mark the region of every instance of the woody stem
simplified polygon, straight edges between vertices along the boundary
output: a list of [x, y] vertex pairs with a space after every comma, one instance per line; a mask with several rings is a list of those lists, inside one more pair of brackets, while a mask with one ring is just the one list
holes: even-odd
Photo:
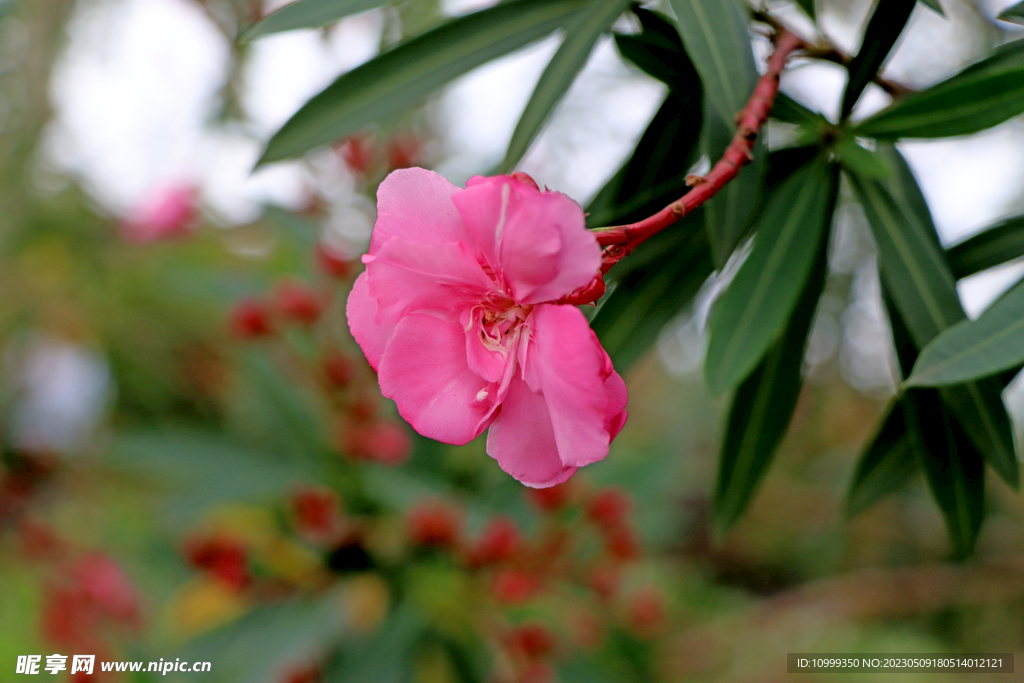
[[[780, 74], [787, 60], [795, 50], [806, 47], [805, 41], [782, 27], [774, 37], [775, 47], [768, 60], [766, 72], [762, 75], [745, 107], [737, 116], [738, 129], [722, 157], [706, 176], [688, 178], [687, 182], [693, 186], [690, 191], [655, 214], [636, 223], [593, 231], [599, 244], [603, 249], [601, 275], [605, 274], [618, 262], [645, 241], [676, 222], [710, 199], [739, 173], [740, 169], [753, 158], [753, 147], [760, 129], [768, 117], [778, 91]], [[560, 303], [579, 304], [590, 303], [598, 299], [604, 288], [592, 284], [572, 294]]]

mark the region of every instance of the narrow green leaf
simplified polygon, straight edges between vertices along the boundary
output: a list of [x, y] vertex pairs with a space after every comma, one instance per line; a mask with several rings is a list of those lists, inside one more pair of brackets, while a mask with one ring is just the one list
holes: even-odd
[[1001, 123], [1012, 117], [1024, 112], [1024, 66], [1009, 59], [1012, 54], [1004, 51], [928, 89], [902, 97], [887, 108], [858, 124], [854, 130], [856, 135], [885, 139], [908, 138], [931, 138], [964, 135], [981, 131]]
[[330, 25], [347, 16], [389, 4], [391, 0], [297, 0], [272, 13], [242, 32], [240, 40], [244, 42], [269, 34], [305, 28], [316, 28]]
[[1024, 2], [1020, 2], [1008, 8], [999, 14], [998, 18], [1003, 21], [1019, 24], [1024, 24]]
[[587, 6], [582, 0], [510, 0], [495, 6], [455, 19], [404, 43], [343, 75], [309, 101], [271, 137], [259, 163], [263, 164], [295, 156], [358, 131], [385, 118], [397, 115], [449, 81], [484, 63], [508, 53], [544, 36], [562, 26], [580, 9]]
[[813, 270], [803, 287], [785, 332], [757, 367], [737, 390], [728, 418], [715, 495], [716, 526], [721, 534], [726, 532], [745, 511], [773, 460], [776, 449], [786, 432], [800, 393], [803, 361], [807, 338], [827, 276], [827, 238], [820, 241], [814, 257]]
[[809, 109], [783, 92], [779, 92], [776, 96], [770, 115], [774, 119], [788, 123], [800, 125], [806, 125], [817, 124], [822, 121], [828, 122], [822, 115]]
[[908, 408], [906, 412], [911, 428], [910, 433], [922, 441], [917, 453], [933, 496], [941, 509], [953, 546], [955, 556], [962, 559], [971, 555], [984, 518], [984, 461], [944, 406], [934, 390], [915, 389], [906, 393], [904, 403]]
[[1017, 216], [1005, 220], [949, 248], [946, 255], [955, 278], [960, 279], [1012, 260], [1024, 256], [1024, 216]]
[[959, 383], [992, 375], [1024, 363], [1024, 282], [1020, 282], [994, 303], [976, 320], [963, 320], [944, 331], [924, 347], [911, 375], [906, 381], [907, 386], [938, 386]]
[[883, 497], [902, 487], [919, 466], [914, 436], [908, 433], [902, 400], [896, 400], [890, 408], [876, 436], [862, 454], [856, 466], [852, 482], [845, 501], [845, 512], [848, 517], [852, 517], [866, 510]]
[[[863, 206], [879, 249], [879, 260], [883, 281], [917, 348], [923, 348], [942, 331], [966, 318], [958, 297], [953, 278], [937, 240], [930, 213], [919, 214], [907, 199], [920, 190], [907, 191], [902, 200], [893, 197], [881, 183], [851, 176], [851, 182]], [[1016, 487], [1019, 477], [1010, 424], [1001, 400], [1001, 385], [988, 379], [966, 385], [942, 389], [942, 397], [954, 411], [975, 446], [1010, 485]]]
[[665, 83], [672, 90], [680, 92], [690, 92], [696, 89], [698, 100], [700, 93], [700, 79], [692, 62], [684, 47], [674, 23], [662, 14], [634, 6], [633, 12], [641, 23], [642, 31], [638, 34], [615, 34], [615, 41], [622, 57], [630, 61], [649, 75]]
[[510, 171], [523, 156], [555, 107], [560, 101], [587, 61], [597, 40], [628, 7], [631, 0], [593, 0], [591, 7], [575, 16], [567, 25], [563, 42], [543, 72], [515, 128], [504, 159], [499, 168], [502, 173]]
[[734, 0], [669, 0], [676, 17], [678, 29], [701, 78], [706, 96], [723, 121], [732, 122], [737, 113], [744, 107], [756, 84], [758, 76], [751, 47], [751, 40], [744, 15]]
[[866, 87], [875, 77], [891, 52], [907, 23], [917, 0], [879, 0], [865, 30], [860, 49], [848, 66], [849, 77], [842, 101], [840, 120], [846, 120]]
[[939, 0], [921, 0], [922, 3], [939, 14], [944, 17], [946, 16]]
[[661, 329], [691, 301], [713, 270], [702, 217], [696, 212], [669, 230], [648, 241], [629, 257], [640, 259], [630, 265], [631, 269], [621, 275], [612, 292], [602, 304], [590, 323], [619, 373], [624, 372], [654, 344]]
[[[736, 247], [749, 231], [756, 217], [756, 210], [761, 200], [762, 189], [766, 168], [767, 146], [760, 136], [754, 146], [752, 161], [741, 168], [738, 175], [723, 188], [714, 198], [704, 204], [708, 232], [716, 269], [723, 268]], [[722, 157], [735, 132], [732, 125], [723, 121], [709, 106], [705, 105], [704, 127], [702, 131], [702, 149], [712, 164]]]
[[796, 0], [796, 2], [807, 15], [814, 21], [816, 20], [816, 15], [815, 0]]
[[843, 137], [833, 146], [833, 150], [842, 165], [857, 175], [878, 180], [882, 180], [891, 176], [893, 172], [884, 159], [879, 155], [863, 147], [850, 137]]
[[797, 171], [775, 191], [761, 216], [751, 252], [728, 287], [715, 304], [709, 323], [709, 342], [705, 365], [705, 382], [711, 394], [721, 394], [738, 385], [754, 368], [783, 331], [811, 272], [821, 244], [828, 231], [837, 185], [837, 172], [822, 159]]

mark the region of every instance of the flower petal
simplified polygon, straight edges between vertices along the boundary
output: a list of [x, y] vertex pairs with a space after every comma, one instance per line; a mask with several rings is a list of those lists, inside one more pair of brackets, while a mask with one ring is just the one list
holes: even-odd
[[523, 379], [515, 376], [510, 384], [501, 406], [501, 411], [490, 427], [486, 447], [487, 453], [497, 460], [503, 470], [526, 485], [537, 488], [549, 487], [566, 481], [578, 468], [564, 465], [560, 459], [548, 407], [543, 396], [533, 393]]
[[402, 318], [386, 348], [379, 366], [379, 381], [383, 395], [394, 400], [402, 417], [421, 435], [451, 444], [465, 444], [480, 434], [488, 425], [480, 420], [492, 406], [486, 391], [488, 383], [468, 369], [464, 331], [456, 320], [446, 320], [424, 313], [413, 313]]
[[543, 395], [551, 415], [551, 422], [561, 461], [568, 466], [582, 466], [603, 459], [608, 453], [610, 443], [625, 422], [626, 388], [580, 310], [573, 306], [547, 304], [535, 307], [529, 320], [532, 336], [524, 375], [532, 390]]
[[346, 315], [351, 333], [360, 346], [373, 369], [377, 370], [388, 342], [394, 334], [395, 324], [376, 322], [377, 303], [370, 295], [367, 275], [364, 271], [355, 281], [347, 301]]
[[392, 237], [400, 237], [405, 240], [420, 243], [437, 241], [444, 242], [467, 241], [468, 237], [460, 216], [450, 198], [461, 190], [439, 174], [420, 168], [409, 168], [394, 171], [385, 178], [378, 188], [377, 219], [372, 235], [369, 253], [376, 254], [377, 250]]
[[592, 281], [600, 267], [601, 257], [596, 238], [586, 230], [583, 211], [577, 203], [561, 193], [539, 190], [510, 176], [471, 179], [466, 188], [452, 198], [473, 241], [517, 303], [530, 304], [556, 300]]
[[373, 257], [366, 257], [370, 294], [377, 302], [379, 319], [397, 323], [402, 316], [416, 310], [441, 310], [457, 312], [480, 301], [494, 286], [493, 280], [486, 274], [468, 248], [460, 242], [415, 243], [395, 236], [382, 244]]

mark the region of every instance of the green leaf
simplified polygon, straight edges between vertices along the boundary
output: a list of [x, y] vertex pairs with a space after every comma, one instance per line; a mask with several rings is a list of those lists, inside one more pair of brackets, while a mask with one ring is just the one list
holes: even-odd
[[423, 618], [409, 604], [400, 604], [371, 637], [348, 642], [332, 665], [327, 668], [324, 678], [326, 683], [411, 683], [416, 679], [414, 669], [414, 648], [427, 631]]
[[840, 119], [845, 121], [866, 87], [875, 77], [892, 50], [907, 23], [917, 0], [879, 0], [865, 30], [860, 49], [848, 65], [849, 79], [843, 96]]
[[709, 344], [704, 368], [706, 385], [712, 394], [719, 395], [738, 385], [754, 368], [783, 331], [811, 272], [821, 244], [828, 232], [837, 185], [837, 172], [822, 159], [796, 172], [776, 190], [761, 215], [751, 252], [728, 287], [715, 304], [709, 322]]
[[484, 63], [508, 53], [544, 36], [562, 26], [578, 11], [587, 6], [582, 0], [511, 0], [450, 21], [404, 43], [343, 75], [309, 101], [273, 135], [258, 163], [262, 164], [293, 157], [356, 132], [384, 118], [395, 116], [424, 99], [427, 95], [451, 80]]
[[946, 16], [939, 0], [921, 0], [922, 3], [939, 14], [944, 17]]
[[857, 463], [852, 482], [845, 501], [845, 512], [848, 517], [852, 517], [866, 510], [883, 497], [901, 488], [918, 468], [919, 464], [915, 438], [908, 430], [904, 413], [904, 403], [902, 398], [891, 406], [878, 432]]
[[1024, 2], [1020, 2], [1008, 8], [999, 14], [998, 19], [1018, 24], [1024, 24]]
[[774, 119], [784, 122], [799, 125], [815, 125], [821, 122], [827, 123], [827, 119], [819, 113], [813, 111], [784, 93], [780, 91], [776, 96], [770, 115]]
[[844, 137], [836, 142], [832, 149], [843, 166], [859, 176], [879, 180], [884, 180], [892, 175], [892, 170], [881, 156], [863, 147], [850, 137]]
[[723, 121], [732, 122], [736, 114], [743, 109], [756, 84], [758, 77], [751, 46], [751, 39], [744, 15], [734, 0], [669, 0], [676, 17], [679, 32], [701, 78], [706, 96]]
[[1024, 281], [1015, 286], [983, 312], [977, 320], [963, 320], [942, 332], [923, 349], [912, 374], [906, 381], [907, 386], [937, 386], [961, 383], [973, 379], [990, 376], [1018, 365], [1024, 362]]
[[[707, 227], [716, 269], [722, 269], [739, 243], [746, 235], [756, 217], [756, 210], [760, 201], [766, 167], [767, 147], [762, 136], [754, 144], [752, 161], [741, 168], [736, 178], [731, 181], [713, 198], [704, 204]], [[735, 132], [731, 123], [726, 123], [705, 105], [704, 127], [702, 133], [702, 149], [713, 165], [723, 155]]]
[[640, 34], [615, 34], [615, 41], [621, 55], [654, 78], [663, 82], [672, 90], [680, 93], [695, 92], [698, 102], [700, 98], [700, 80], [673, 22], [662, 14], [635, 6], [632, 10], [640, 22], [642, 29]]
[[602, 303], [591, 324], [619, 373], [624, 372], [652, 346], [663, 326], [674, 317], [691, 301], [712, 272], [710, 250], [704, 230], [702, 217], [698, 210], [681, 222], [642, 245], [622, 265], [629, 265], [630, 269], [621, 275], [612, 292]]
[[1005, 220], [949, 248], [946, 255], [955, 278], [960, 279], [1020, 257], [1024, 255], [1024, 216], [1016, 216]]
[[[803, 361], [807, 338], [827, 276], [827, 236], [817, 245], [812, 272], [803, 287], [786, 331], [737, 391], [730, 410], [716, 488], [715, 501], [716, 526], [721, 534], [727, 531], [740, 517], [747, 508], [772, 461], [777, 447], [786, 432], [800, 393]], [[835, 201], [829, 199], [829, 218]], [[833, 187], [830, 192], [834, 198], [835, 174], [833, 170]]]
[[956, 75], [925, 90], [902, 97], [884, 110], [861, 122], [853, 129], [856, 135], [885, 139], [908, 138], [931, 138], [964, 135], [984, 130], [1024, 112], [1024, 65], [1020, 61], [1019, 45], [996, 53]]
[[504, 159], [499, 168], [499, 172], [508, 172], [515, 166], [525, 153], [554, 108], [560, 101], [587, 61], [597, 40], [627, 8], [631, 0], [593, 0], [594, 7], [580, 13], [566, 26], [565, 39], [543, 72], [515, 128]]
[[[942, 331], [966, 318], [958, 297], [953, 278], [940, 247], [930, 215], [919, 213], [908, 199], [920, 190], [905, 191], [902, 200], [895, 199], [881, 183], [850, 175], [851, 182], [863, 206], [876, 241], [883, 281], [917, 348], [923, 348]], [[942, 390], [942, 397], [954, 411], [971, 440], [989, 462], [1012, 487], [1018, 485], [1018, 466], [1014, 452], [1011, 427], [1000, 397], [1001, 387], [997, 381], [984, 380]]]
[[944, 406], [936, 391], [916, 389], [905, 394], [906, 415], [911, 427], [910, 433], [921, 442], [917, 452], [932, 494], [942, 512], [956, 557], [965, 558], [972, 554], [975, 542], [984, 518], [984, 461]]
[[390, 0], [297, 0], [272, 13], [242, 32], [239, 40], [248, 41], [269, 34], [305, 28], [316, 28], [330, 25], [347, 16], [379, 7], [388, 4]]
[[796, 2], [801, 8], [812, 20], [812, 21], [816, 20], [816, 15], [815, 0], [796, 0]]

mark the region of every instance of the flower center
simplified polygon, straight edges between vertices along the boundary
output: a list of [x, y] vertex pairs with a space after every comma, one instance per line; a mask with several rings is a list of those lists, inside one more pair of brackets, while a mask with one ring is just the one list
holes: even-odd
[[485, 305], [480, 326], [480, 340], [488, 350], [500, 352], [507, 356], [513, 344], [519, 339], [523, 325], [533, 307], [529, 305], [513, 305], [502, 308], [489, 307]]

